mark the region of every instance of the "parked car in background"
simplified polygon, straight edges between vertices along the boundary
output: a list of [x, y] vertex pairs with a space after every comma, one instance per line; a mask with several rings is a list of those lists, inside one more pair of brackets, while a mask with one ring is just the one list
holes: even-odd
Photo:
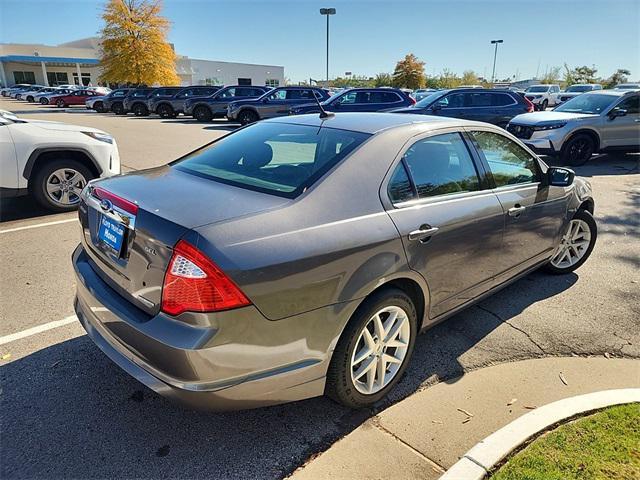
[[73, 90], [84, 88], [78, 85], [72, 84], [62, 84], [57, 86], [59, 87], [57, 88]]
[[121, 101], [128, 93], [133, 88], [119, 88], [112, 91], [102, 99], [101, 104], [99, 100], [94, 104], [94, 108], [98, 111], [101, 111], [97, 109], [99, 108], [104, 112], [108, 112], [112, 111], [112, 107], [113, 103], [123, 102]]
[[103, 106], [106, 95], [100, 95], [96, 96], [90, 97], [85, 100], [85, 107], [90, 110], [94, 110], [100, 113], [104, 112]]
[[106, 95], [110, 93], [111, 89], [107, 87], [99, 86], [89, 86], [91, 87], [86, 87], [86, 90], [89, 90], [94, 91], [102, 95]]
[[[373, 112], [395, 108], [407, 107], [416, 104], [415, 100], [400, 89], [388, 88], [353, 88], [339, 93], [322, 102], [321, 103], [324, 110], [334, 112]], [[290, 113], [295, 115], [321, 112], [317, 102], [305, 104], [291, 107]]]
[[75, 91], [75, 89], [66, 89], [55, 87], [51, 92], [39, 93], [34, 96], [34, 102], [37, 102], [43, 105], [48, 105], [51, 97], [69, 94]]
[[43, 86], [39, 85], [34, 85], [36, 84], [32, 85], [24, 86], [18, 88], [12, 89], [9, 92], [9, 97], [14, 99], [19, 95], [24, 92], [32, 90], [35, 88], [40, 88]]
[[171, 97], [163, 97], [151, 98], [148, 104], [149, 111], [157, 114], [162, 118], [173, 118], [183, 112], [186, 100], [196, 97], [207, 97], [212, 95], [222, 88], [221, 86], [192, 86], [185, 87], [180, 90]]
[[602, 85], [598, 84], [575, 84], [570, 86], [564, 91], [557, 95], [559, 104], [568, 100], [587, 91], [602, 90]]
[[31, 194], [40, 205], [50, 210], [61, 212], [76, 209], [80, 201], [80, 193], [90, 179], [120, 174], [120, 161], [117, 146], [114, 139], [109, 134], [94, 128], [49, 121], [26, 120], [0, 110], [0, 195], [4, 197], [18, 196]]
[[186, 100], [184, 106], [184, 114], [195, 118], [201, 122], [207, 122], [217, 118], [224, 118], [226, 114], [228, 104], [233, 101], [260, 97], [272, 88], [268, 87], [252, 86], [245, 86], [236, 85], [224, 87], [211, 96], [207, 97], [195, 97]]
[[181, 91], [185, 87], [179, 86], [170, 86], [168, 87], [160, 87], [155, 89], [151, 92], [147, 98], [146, 103], [147, 111], [151, 114], [151, 106], [150, 108], [152, 102], [157, 102], [162, 99], [169, 99]]
[[26, 95], [29, 94], [35, 94], [47, 87], [40, 85], [32, 85], [31, 88], [26, 89], [18, 92], [16, 93], [14, 98], [18, 100], [26, 100]]
[[60, 108], [77, 105], [84, 105], [87, 98], [102, 96], [95, 91], [83, 90], [78, 89], [66, 94], [59, 95], [57, 94], [49, 98], [49, 104], [55, 105]]
[[455, 89], [438, 91], [425, 98], [411, 107], [394, 110], [392, 111], [397, 113], [418, 114], [451, 117], [490, 123], [504, 128], [513, 117], [520, 114], [535, 111], [532, 103], [518, 93], [505, 90], [483, 89], [470, 88], [472, 89]]
[[214, 409], [251, 408], [323, 395], [354, 409], [370, 406], [384, 397], [401, 378], [410, 361], [418, 333], [542, 266], [553, 274], [566, 274], [580, 267], [591, 254], [597, 235], [591, 186], [566, 168], [548, 166], [507, 132], [486, 123], [412, 115], [365, 113], [336, 114], [326, 119], [314, 114], [267, 120], [236, 131], [165, 166], [93, 182], [82, 194], [79, 212], [81, 242], [72, 255], [77, 287], [75, 310], [89, 337], [119, 366], [156, 392], [194, 407]]
[[26, 89], [32, 86], [30, 85], [32, 84], [15, 84], [14, 86], [2, 88], [0, 91], [0, 94], [4, 97], [9, 97], [12, 92], [15, 91], [22, 89]]
[[624, 84], [620, 84], [615, 87], [616, 90], [633, 90], [640, 89], [640, 83], [622, 83]]
[[426, 89], [418, 89], [413, 92], [412, 96], [416, 101], [417, 102], [437, 91], [437, 89], [434, 89], [428, 88]]
[[541, 154], [559, 156], [564, 164], [574, 166], [585, 164], [594, 153], [610, 151], [640, 152], [640, 92], [620, 90], [601, 90], [586, 92], [567, 101], [552, 111], [521, 115], [512, 119], [507, 129], [532, 149]]
[[554, 106], [558, 103], [558, 94], [560, 93], [560, 89], [559, 85], [545, 84], [541, 85], [532, 85], [525, 90], [525, 97], [534, 104], [536, 110], [544, 111], [547, 107]]
[[154, 88], [146, 87], [131, 89], [121, 101], [115, 102], [111, 106], [112, 111], [118, 115], [126, 114], [132, 112], [137, 116], [145, 116], [149, 115], [149, 111], [147, 105], [148, 98], [151, 92], [155, 90]]
[[31, 91], [28, 91], [22, 94], [23, 99], [30, 103], [34, 103], [39, 96], [56, 92], [57, 88], [55, 87], [44, 87], [39, 89]]
[[313, 101], [314, 95], [320, 101], [328, 100], [329, 96], [326, 90], [316, 87], [290, 86], [276, 88], [255, 99], [240, 100], [229, 103], [227, 110], [226, 117], [231, 121], [236, 121], [244, 125], [255, 122], [262, 119], [289, 115], [292, 107], [307, 104]]

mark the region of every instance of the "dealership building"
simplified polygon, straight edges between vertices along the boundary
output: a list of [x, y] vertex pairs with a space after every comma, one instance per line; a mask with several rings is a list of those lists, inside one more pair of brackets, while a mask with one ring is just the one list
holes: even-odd
[[[5, 86], [21, 83], [29, 83], [53, 86], [67, 84], [97, 85], [100, 74], [99, 49], [99, 38], [93, 37], [53, 46], [37, 44], [0, 44], [0, 83]], [[177, 54], [176, 69], [182, 85], [213, 85], [236, 84], [277, 86], [284, 85], [284, 66], [263, 65], [194, 59]]]

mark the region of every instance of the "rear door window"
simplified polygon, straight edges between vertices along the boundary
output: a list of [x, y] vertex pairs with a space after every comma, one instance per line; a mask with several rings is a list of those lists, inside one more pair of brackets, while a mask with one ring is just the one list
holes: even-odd
[[491, 93], [491, 104], [494, 106], [507, 106], [516, 103], [514, 99], [511, 95], [504, 93]]

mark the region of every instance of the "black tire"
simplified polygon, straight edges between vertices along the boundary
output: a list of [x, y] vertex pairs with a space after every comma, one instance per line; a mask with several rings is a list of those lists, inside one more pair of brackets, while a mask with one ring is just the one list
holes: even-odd
[[103, 113], [105, 110], [102, 102], [95, 102], [93, 106], [94, 110], [99, 113]]
[[29, 96], [26, 98], [27, 102], [32, 103], [34, 102], [34, 98], [33, 96]]
[[66, 107], [64, 100], [60, 99], [58, 101], [57, 99], [56, 105], [58, 108], [62, 108]]
[[571, 166], [581, 166], [588, 162], [595, 151], [596, 147], [594, 140], [590, 135], [581, 133], [569, 139], [562, 148], [560, 157], [563, 164]]
[[146, 116], [150, 113], [149, 112], [147, 108], [144, 104], [140, 103], [137, 103], [133, 106], [132, 111], [135, 116]]
[[245, 109], [238, 114], [238, 120], [241, 125], [247, 125], [251, 123], [253, 123], [259, 120], [258, 114], [253, 111], [254, 110]]
[[49, 103], [48, 99], [44, 98], [41, 98], [40, 100], [40, 104], [45, 105], [47, 105]]
[[162, 118], [173, 118], [176, 116], [174, 111], [172, 107], [170, 105], [166, 104], [160, 104], [162, 105], [158, 106], [157, 111], [158, 115]]
[[572, 220], [581, 220], [588, 226], [590, 235], [589, 245], [580, 260], [574, 264], [563, 268], [554, 265], [550, 262], [545, 265], [544, 269], [549, 273], [557, 275], [561, 275], [569, 273], [577, 269], [588, 259], [592, 252], [597, 239], [597, 225], [591, 213], [586, 210], [578, 210]]
[[81, 163], [75, 160], [66, 158], [62, 158], [49, 161], [38, 167], [29, 180], [29, 188], [30, 192], [36, 201], [43, 207], [51, 211], [58, 212], [74, 211], [77, 207], [78, 203], [71, 205], [63, 205], [54, 201], [47, 193], [47, 181], [54, 172], [61, 169], [72, 169], [81, 174], [87, 182], [95, 177], [88, 167]]
[[112, 104], [111, 109], [112, 112], [117, 115], [122, 115], [126, 114], [122, 102], [117, 102]]
[[193, 116], [197, 121], [202, 122], [210, 122], [213, 117], [211, 110], [207, 107], [202, 105], [196, 107], [193, 112]]
[[542, 101], [541, 106], [541, 111], [545, 111], [548, 106], [548, 102], [546, 99]]
[[[372, 405], [384, 397], [393, 388], [403, 375], [410, 361], [418, 331], [417, 318], [415, 307], [407, 294], [395, 287], [378, 291], [364, 301], [358, 308], [350, 320], [339, 340], [331, 360], [327, 375], [325, 394], [335, 401], [351, 408], [364, 408]], [[373, 394], [365, 394], [358, 391], [351, 377], [351, 359], [354, 351], [358, 346], [358, 342], [360, 335], [375, 313], [388, 306], [396, 306], [401, 308], [406, 312], [410, 327], [410, 336], [406, 353], [400, 367], [393, 378], [384, 388]]]

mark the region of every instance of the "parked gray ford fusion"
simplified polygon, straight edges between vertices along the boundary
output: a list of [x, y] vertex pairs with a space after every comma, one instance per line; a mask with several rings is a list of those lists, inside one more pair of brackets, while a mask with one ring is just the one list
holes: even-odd
[[566, 168], [550, 168], [510, 134], [492, 125], [455, 119], [403, 114], [345, 113], [326, 118], [310, 115], [267, 120], [238, 130], [166, 166], [92, 182], [83, 192], [79, 213], [83, 240], [72, 256], [77, 280], [76, 314], [90, 337], [112, 360], [151, 389], [194, 407], [215, 409], [248, 408], [296, 400], [325, 394], [349, 407], [367, 406], [382, 398], [401, 377], [408, 364], [417, 334], [540, 266], [558, 275], [578, 268], [590, 255], [597, 236], [591, 187]]

